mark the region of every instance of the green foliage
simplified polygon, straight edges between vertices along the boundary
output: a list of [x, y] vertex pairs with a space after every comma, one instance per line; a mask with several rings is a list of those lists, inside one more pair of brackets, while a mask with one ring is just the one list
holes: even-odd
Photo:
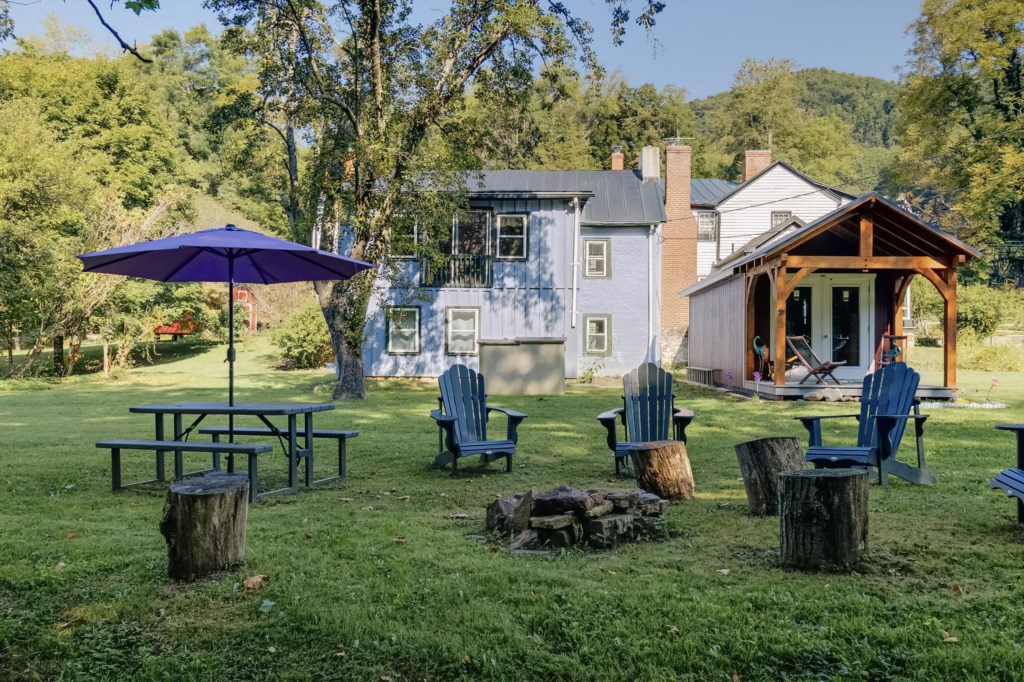
[[291, 366], [299, 369], [320, 368], [333, 359], [334, 355], [331, 339], [321, 308], [315, 300], [311, 300], [286, 319], [279, 327], [273, 330], [272, 339], [281, 357]]
[[[957, 291], [957, 320], [958, 336], [965, 332], [972, 334], [975, 338], [984, 339], [992, 336], [999, 327], [1008, 324], [1021, 324], [1024, 320], [1024, 295], [1021, 291], [1010, 288], [994, 288], [979, 283], [959, 287]], [[944, 306], [942, 298], [934, 287], [923, 280], [914, 284], [911, 294], [911, 314], [918, 326], [919, 334], [927, 338], [939, 337]]]

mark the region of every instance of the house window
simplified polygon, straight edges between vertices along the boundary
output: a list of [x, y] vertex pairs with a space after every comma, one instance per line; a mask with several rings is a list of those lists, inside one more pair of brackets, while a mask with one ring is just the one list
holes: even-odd
[[609, 315], [584, 315], [584, 353], [590, 355], [608, 355], [611, 351], [611, 320]]
[[790, 211], [771, 211], [771, 224], [772, 228], [775, 228], [790, 221], [794, 214]]
[[420, 309], [416, 307], [392, 307], [387, 310], [387, 353], [392, 354], [420, 354]]
[[497, 220], [497, 258], [504, 260], [527, 260], [528, 216], [524, 215], [498, 215]]
[[717, 240], [717, 213], [714, 211], [699, 211], [697, 216], [698, 230], [698, 241], [708, 241], [713, 242]]
[[488, 237], [490, 217], [490, 213], [486, 211], [467, 211], [458, 214], [454, 219], [451, 244], [451, 254], [460, 255], [484, 255], [488, 253], [489, 242]]
[[605, 278], [610, 276], [610, 259], [609, 250], [610, 246], [608, 240], [584, 240], [585, 268], [584, 273], [586, 277]]
[[412, 259], [416, 257], [419, 238], [417, 221], [413, 217], [395, 216], [392, 226], [392, 252], [397, 259]]
[[479, 308], [447, 308], [447, 355], [476, 355], [478, 351], [479, 329]]

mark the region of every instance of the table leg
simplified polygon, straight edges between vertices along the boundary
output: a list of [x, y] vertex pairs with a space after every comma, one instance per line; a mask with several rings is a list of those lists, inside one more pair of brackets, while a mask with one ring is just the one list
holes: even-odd
[[297, 490], [297, 460], [298, 456], [297, 435], [297, 420], [295, 414], [288, 414], [288, 426], [289, 444], [288, 448], [289, 470], [289, 488], [293, 491]]
[[[1024, 469], [1024, 431], [1016, 430], [1017, 448], [1017, 469]], [[1024, 523], [1024, 501], [1017, 499], [1018, 513], [1018, 523]]]
[[305, 466], [305, 479], [306, 487], [309, 488], [313, 486], [314, 478], [313, 463], [314, 465], [313, 454], [313, 425], [312, 412], [306, 412], [304, 415], [304, 427], [305, 431], [304, 440], [304, 446], [306, 451]]
[[[156, 474], [157, 480], [161, 482], [165, 481], [165, 451], [156, 451]], [[164, 415], [161, 413], [155, 413], [155, 435], [157, 441], [164, 441]]]
[[[174, 457], [175, 480], [179, 481], [183, 479], [183, 452], [175, 449]], [[182, 422], [182, 415], [176, 412], [173, 416], [174, 438], [176, 441], [180, 439], [183, 431]]]

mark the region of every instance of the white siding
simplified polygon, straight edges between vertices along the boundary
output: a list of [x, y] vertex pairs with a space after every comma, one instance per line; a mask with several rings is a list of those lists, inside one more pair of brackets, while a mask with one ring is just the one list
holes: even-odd
[[[772, 211], [789, 211], [797, 218], [809, 223], [838, 208], [845, 200], [841, 201], [834, 195], [815, 186], [783, 166], [779, 165], [765, 173], [718, 206], [719, 220], [720, 257], [725, 258], [756, 236], [772, 228]], [[700, 259], [700, 249], [698, 246], [698, 277], [705, 277], [710, 271], [710, 265]]]

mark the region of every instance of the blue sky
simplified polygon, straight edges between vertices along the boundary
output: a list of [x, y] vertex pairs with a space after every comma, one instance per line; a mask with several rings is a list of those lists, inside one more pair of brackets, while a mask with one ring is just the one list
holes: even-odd
[[[661, 45], [653, 48], [635, 26], [623, 47], [613, 47], [607, 30], [606, 0], [569, 0], [568, 5], [596, 26], [598, 54], [608, 70], [620, 70], [632, 84], [651, 82], [659, 87], [670, 84], [686, 88], [692, 98], [701, 97], [728, 89], [743, 58], [789, 57], [801, 67], [822, 67], [895, 80], [912, 42], [905, 28], [919, 15], [919, 0], [860, 0], [856, 4], [835, 0], [666, 0], [667, 7], [658, 20], [656, 33]], [[109, 10], [109, 2], [98, 2], [109, 21], [127, 41], [145, 42], [150, 35], [168, 26], [180, 30], [204, 21], [213, 29], [218, 25], [212, 12], [204, 9], [200, 0], [163, 0], [161, 11], [136, 16], [119, 5]], [[32, 4], [11, 4], [11, 12], [18, 34], [38, 33], [41, 19], [52, 12], [64, 22], [90, 31], [98, 45], [112, 45], [85, 0], [40, 0]], [[435, 17], [440, 0], [418, 0], [423, 22]]]

